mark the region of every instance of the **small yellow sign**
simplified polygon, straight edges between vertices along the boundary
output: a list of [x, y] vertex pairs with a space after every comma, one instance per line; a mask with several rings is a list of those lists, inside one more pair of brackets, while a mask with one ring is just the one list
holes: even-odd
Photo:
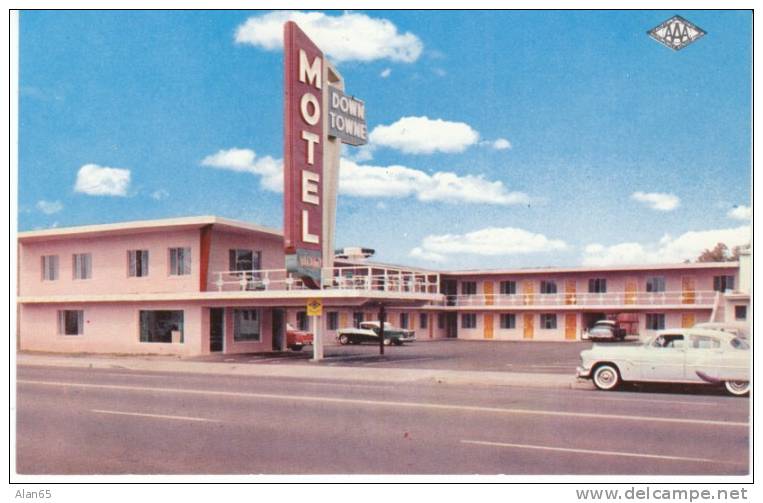
[[322, 316], [322, 303], [320, 299], [312, 298], [307, 300], [306, 309], [307, 307], [307, 316]]

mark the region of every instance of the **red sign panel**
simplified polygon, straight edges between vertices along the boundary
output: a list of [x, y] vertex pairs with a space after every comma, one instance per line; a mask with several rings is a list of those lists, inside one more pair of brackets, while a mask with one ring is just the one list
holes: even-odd
[[322, 231], [322, 214], [323, 142], [325, 137], [323, 127], [323, 103], [322, 96], [324, 55], [295, 23], [287, 22], [284, 27], [285, 89], [284, 188], [284, 240], [287, 270], [300, 276], [311, 286], [316, 287], [320, 284]]

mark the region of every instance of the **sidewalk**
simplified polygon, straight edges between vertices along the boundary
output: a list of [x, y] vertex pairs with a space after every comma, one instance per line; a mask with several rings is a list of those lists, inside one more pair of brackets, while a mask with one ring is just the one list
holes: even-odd
[[106, 369], [240, 376], [274, 377], [347, 381], [362, 381], [404, 383], [430, 383], [464, 385], [510, 386], [570, 389], [592, 389], [591, 384], [584, 382], [578, 382], [575, 376], [559, 374], [425, 369], [330, 367], [315, 363], [308, 365], [268, 365], [241, 363], [186, 361], [173, 357], [149, 356], [59, 355], [18, 353], [17, 366], [37, 366]]

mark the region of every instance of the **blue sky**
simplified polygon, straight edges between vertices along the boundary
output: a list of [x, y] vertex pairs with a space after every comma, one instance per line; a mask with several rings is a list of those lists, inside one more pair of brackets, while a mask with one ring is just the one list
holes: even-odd
[[[282, 56], [277, 34], [285, 17], [294, 18], [323, 47], [344, 77], [349, 92], [365, 100], [371, 147], [347, 150], [342, 169], [336, 244], [375, 247], [378, 260], [443, 268], [503, 267], [681, 261], [721, 240], [733, 245], [748, 242], [751, 235], [751, 13], [740, 11], [486, 12], [372, 12], [272, 13], [254, 11], [102, 12], [23, 12], [20, 19], [19, 230], [190, 215], [212, 214], [282, 228], [282, 195], [277, 184], [282, 154]], [[707, 31], [706, 36], [679, 52], [651, 40], [645, 32], [677, 13]]]

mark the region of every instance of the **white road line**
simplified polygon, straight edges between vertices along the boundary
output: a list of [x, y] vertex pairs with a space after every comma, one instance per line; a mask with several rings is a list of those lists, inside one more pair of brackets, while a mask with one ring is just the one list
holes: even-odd
[[106, 372], [102, 375], [115, 376], [140, 377], [153, 378], [160, 378], [165, 379], [168, 377], [165, 375], [153, 375], [149, 374], [131, 373], [120, 373]]
[[210, 395], [218, 397], [253, 398], [295, 402], [293, 401], [328, 403], [347, 405], [356, 405], [454, 411], [461, 411], [519, 415], [529, 415], [559, 417], [590, 418], [599, 421], [613, 420], [685, 424], [720, 427], [749, 427], [748, 422], [739, 422], [647, 416], [621, 415], [508, 408], [450, 404], [444, 404], [413, 402], [387, 401], [326, 397], [223, 391], [219, 390], [206, 390], [112, 385], [30, 380], [17, 380], [17, 384], [24, 384], [55, 387], [67, 387], [155, 393], [169, 393], [193, 395]]
[[633, 399], [625, 398], [597, 397], [587, 397], [586, 400], [612, 401], [633, 402], [655, 403], [671, 405], [689, 405], [704, 406], [717, 407], [719, 404], [708, 402], [695, 402], [685, 401], [663, 400], [652, 399], [632, 398]]
[[745, 467], [746, 463], [739, 462], [725, 461], [715, 459], [649, 454], [628, 452], [608, 451], [558, 447], [536, 445], [472, 440], [461, 440], [461, 443], [486, 446], [549, 451], [577, 453], [578, 454], [588, 454], [602, 456], [612, 456], [653, 459], [658, 460], [685, 461], [720, 464], [741, 465]]
[[107, 410], [95, 409], [91, 409], [91, 412], [102, 414], [119, 415], [143, 417], [163, 419], [178, 420], [201, 422], [220, 422], [220, 420], [203, 418], [183, 416], [166, 415], [158, 414], [143, 413], [120, 411]]
[[297, 384], [301, 385], [328, 386], [360, 387], [367, 388], [393, 388], [397, 386], [386, 384], [365, 384], [343, 383], [339, 383], [330, 381], [324, 382], [303, 382], [301, 381]]
[[368, 366], [372, 365], [392, 363], [403, 363], [416, 361], [418, 362], [425, 361], [434, 360], [434, 358], [421, 357], [423, 358], [412, 358], [408, 359], [392, 360], [380, 361], [364, 363], [364, 365]]

